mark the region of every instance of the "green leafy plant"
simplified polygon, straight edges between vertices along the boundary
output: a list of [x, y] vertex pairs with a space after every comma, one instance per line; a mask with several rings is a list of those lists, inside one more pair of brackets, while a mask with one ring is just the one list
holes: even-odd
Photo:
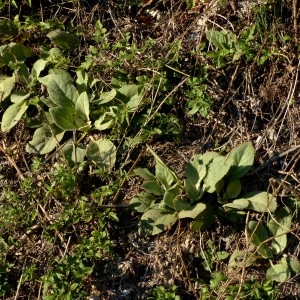
[[[169, 167], [168, 168], [149, 146], [148, 148], [156, 160], [155, 175], [148, 170], [139, 168], [134, 171], [135, 174], [143, 178], [144, 182], [141, 187], [144, 191], [131, 200], [131, 206], [137, 211], [143, 213], [140, 224], [140, 232], [144, 234], [148, 233], [155, 234], [159, 233], [171, 227], [178, 219], [185, 218], [195, 219], [192, 225], [192, 230], [198, 230], [207, 227], [213, 222], [215, 213], [212, 207], [225, 202], [223, 209], [230, 207], [241, 210], [248, 209], [253, 209], [260, 212], [265, 212], [268, 208], [272, 210], [276, 202], [274, 198], [266, 192], [255, 192], [247, 194], [242, 198], [229, 202], [239, 196], [241, 189], [240, 177], [244, 176], [252, 166], [254, 159], [254, 151], [253, 146], [249, 143], [244, 143], [231, 151], [227, 156], [223, 156], [215, 152], [207, 152], [202, 155], [196, 155], [194, 159], [187, 164], [185, 172], [186, 178], [180, 181], [176, 175]], [[201, 200], [208, 194], [215, 194], [214, 203], [210, 204], [206, 201]]]
[[174, 286], [168, 289], [163, 288], [165, 287], [160, 286], [153, 289], [150, 294], [147, 298], [149, 300], [180, 300], [181, 298], [176, 293], [178, 287], [176, 286]]

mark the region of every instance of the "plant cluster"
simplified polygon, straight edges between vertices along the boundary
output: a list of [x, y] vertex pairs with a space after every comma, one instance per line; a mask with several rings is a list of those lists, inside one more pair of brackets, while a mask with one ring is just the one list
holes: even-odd
[[[237, 297], [249, 299], [275, 299], [277, 294], [276, 283], [285, 283], [300, 273], [300, 263], [296, 257], [288, 254], [288, 238], [295, 229], [293, 217], [297, 208], [297, 199], [291, 203], [280, 202], [275, 192], [258, 190], [248, 191], [245, 183], [254, 164], [254, 148], [251, 142], [243, 143], [226, 154], [210, 151], [195, 155], [186, 165], [183, 176], [179, 176], [158, 156], [150, 145], [154, 142], [180, 140], [190, 123], [201, 121], [204, 127], [211, 122], [219, 108], [215, 97], [228, 97], [231, 89], [244, 84], [234, 82], [240, 66], [250, 72], [253, 68], [268, 69], [270, 61], [283, 64], [290, 60], [285, 48], [292, 39], [289, 35], [276, 34], [277, 23], [269, 19], [274, 15], [279, 19], [280, 11], [278, 4], [269, 1], [252, 7], [254, 18], [244, 26], [228, 22], [228, 26], [209, 26], [196, 46], [191, 36], [200, 37], [198, 26], [195, 31], [188, 21], [210, 5], [198, 1], [174, 1], [170, 7], [168, 1], [107, 1], [103, 7], [88, 1], [59, 1], [49, 4], [40, 3], [40, 12], [32, 0], [2, 0], [0, 4], [0, 111], [2, 142], [0, 146], [0, 297], [36, 296], [45, 299], [86, 299], [95, 281], [95, 272], [104, 261], [119, 263], [120, 253], [114, 256], [113, 228], [120, 219], [114, 208], [128, 209], [127, 199], [132, 198], [128, 207], [141, 214], [138, 231], [140, 235], [156, 235], [174, 229], [177, 222], [191, 225], [186, 230], [198, 232], [214, 226], [215, 220], [244, 225], [246, 242], [242, 250], [216, 251], [213, 241], [207, 243], [204, 250], [196, 253], [209, 277], [191, 278], [193, 282], [201, 287], [194, 296], [204, 299], [233, 299]], [[230, 281], [230, 277], [235, 271], [261, 264], [265, 267], [261, 282], [246, 277], [240, 284]], [[181, 287], [175, 285], [169, 288], [158, 285], [150, 291], [148, 299], [181, 299]], [[171, 20], [159, 39], [159, 30], [150, 6], [161, 6]], [[144, 153], [139, 151], [145, 144], [155, 160], [155, 169], [138, 167]], [[2, 166], [2, 159], [6, 159], [19, 180], [9, 178], [6, 165]], [[135, 183], [128, 194], [124, 190], [130, 180]], [[221, 262], [227, 265], [227, 270], [220, 270], [215, 266]], [[225, 84], [219, 76], [233, 73], [232, 80], [224, 76]], [[132, 191], [140, 188], [144, 190], [134, 197]], [[141, 177], [142, 183], [138, 185], [133, 177]], [[66, 19], [57, 17], [62, 12], [67, 13]], [[247, 82], [247, 90], [252, 90], [251, 83]], [[234, 105], [237, 92], [230, 100]], [[121, 194], [125, 203], [119, 204]], [[297, 100], [291, 98], [288, 106]], [[255, 212], [260, 218], [252, 218]], [[174, 33], [168, 34], [172, 26]], [[214, 1], [219, 6], [222, 1]]]

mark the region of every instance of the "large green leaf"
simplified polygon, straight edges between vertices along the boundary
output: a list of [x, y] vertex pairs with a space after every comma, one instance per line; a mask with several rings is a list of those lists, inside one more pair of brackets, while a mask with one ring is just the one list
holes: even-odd
[[278, 264], [274, 265], [267, 270], [266, 276], [268, 280], [270, 280], [282, 283], [288, 280], [291, 276], [291, 272], [288, 266], [288, 265], [280, 263], [281, 264]]
[[[77, 99], [75, 105], [75, 109], [76, 117], [80, 118], [84, 123], [88, 122], [89, 120], [89, 112], [90, 114], [89, 108], [89, 104], [90, 98], [87, 92], [82, 92]], [[80, 125], [79, 127], [81, 127]]]
[[249, 251], [240, 251], [238, 250], [233, 252], [229, 260], [228, 265], [229, 272], [234, 271], [231, 269], [246, 267], [248, 267], [254, 264], [258, 257], [259, 256], [253, 255], [253, 253]]
[[[68, 131], [72, 131], [79, 128], [80, 126], [77, 125], [75, 121], [75, 112], [74, 108], [69, 108], [57, 106], [58, 107], [53, 107], [49, 109], [49, 111], [56, 125], [62, 129]], [[85, 122], [82, 121], [82, 122], [81, 126], [84, 126]]]
[[58, 46], [64, 49], [69, 49], [73, 48], [73, 49], [77, 47], [79, 43], [79, 40], [77, 36], [61, 30], [57, 29], [57, 30], [50, 31], [47, 35], [47, 36], [51, 41], [54, 45]]
[[41, 155], [49, 153], [53, 150], [62, 139], [64, 134], [64, 131], [54, 124], [51, 125], [51, 127], [45, 123], [44, 122], [44, 126], [39, 128], [35, 131], [32, 139], [26, 146], [26, 150], [27, 152]]
[[265, 258], [271, 258], [273, 257], [273, 253], [270, 247], [265, 242], [269, 237], [268, 233], [266, 229], [262, 223], [257, 221], [250, 221], [248, 224], [247, 228], [247, 232], [251, 242], [257, 247], [259, 255], [260, 254], [261, 255]]
[[151, 207], [154, 203], [156, 199], [156, 198], [154, 195], [147, 192], [142, 192], [135, 197], [131, 199], [130, 203], [130, 207], [138, 212], [143, 213]]
[[178, 215], [180, 219], [181, 218], [190, 218], [195, 219], [199, 214], [204, 212], [206, 209], [206, 204], [202, 203], [197, 203], [197, 204], [193, 206], [189, 209], [188, 210], [184, 210], [180, 211]]
[[118, 92], [114, 89], [111, 90], [106, 92], [102, 92], [99, 97], [99, 98], [94, 99], [92, 102], [93, 104], [97, 104], [102, 105], [107, 103], [111, 101], [116, 97], [117, 93]]
[[76, 165], [84, 161], [84, 158], [86, 154], [86, 148], [85, 146], [81, 144], [75, 145], [71, 142], [67, 142], [62, 148], [62, 152], [68, 163], [71, 168], [75, 167]]
[[155, 177], [148, 169], [144, 168], [137, 168], [133, 170], [134, 174], [144, 179], [144, 180], [151, 181], [155, 181], [156, 179]]
[[271, 234], [276, 239], [272, 240], [271, 246], [275, 254], [279, 254], [280, 253], [286, 248], [287, 242], [287, 235], [283, 233], [287, 233], [290, 228], [292, 219], [292, 215], [287, 207], [284, 207], [277, 210], [276, 210], [274, 214], [270, 216], [270, 220], [267, 224], [269, 230]]
[[144, 182], [141, 187], [145, 190], [145, 191], [157, 196], [162, 196], [163, 194], [163, 189], [161, 185], [155, 180], [151, 181], [144, 181]]
[[277, 206], [276, 198], [271, 194], [267, 192], [256, 191], [245, 194], [242, 198], [240, 198], [235, 200], [231, 203], [227, 203], [222, 206], [225, 208], [229, 208], [241, 210], [247, 209], [256, 211], [262, 213], [269, 212], [267, 211], [273, 212], [276, 210]]
[[185, 173], [188, 180], [197, 190], [200, 190], [201, 184], [207, 172], [206, 167], [207, 166], [202, 163], [202, 160], [200, 160], [201, 156], [197, 155], [196, 155], [192, 161], [188, 162], [188, 163], [186, 166]]
[[139, 231], [141, 235], [152, 234], [150, 235], [155, 235], [160, 233], [171, 228], [171, 227], [177, 220], [176, 212], [169, 212], [171, 213], [163, 212], [158, 206], [154, 206], [148, 210], [143, 214], [141, 218]]
[[9, 130], [17, 124], [22, 117], [23, 115], [26, 111], [28, 107], [28, 101], [25, 99], [17, 103], [14, 103], [7, 108], [4, 113], [2, 117], [1, 128], [2, 131], [5, 132]]
[[204, 179], [205, 186], [205, 190], [210, 193], [212, 193], [216, 191], [216, 187], [218, 183], [228, 172], [231, 166], [230, 162], [223, 157], [222, 156], [218, 156], [214, 158], [213, 159], [208, 166], [207, 170], [207, 174]]
[[0, 67], [7, 65], [7, 66], [12, 62], [23, 61], [28, 57], [32, 56], [35, 54], [29, 48], [21, 44], [13, 43], [8, 44], [10, 45], [6, 45], [0, 46]]
[[74, 108], [79, 95], [77, 90], [73, 83], [69, 73], [63, 70], [55, 70], [55, 72], [43, 77], [39, 77], [39, 81], [46, 86], [49, 94], [50, 99], [57, 105], [61, 106], [59, 107], [70, 108], [68, 109]]
[[15, 75], [10, 76], [12, 77], [5, 76], [1, 76], [0, 81], [0, 102], [6, 99], [11, 93], [14, 86], [15, 80]]
[[252, 144], [248, 142], [246, 142], [233, 149], [228, 155], [227, 158], [230, 162], [231, 166], [228, 175], [231, 181], [235, 180], [245, 175], [249, 170], [252, 166], [254, 161], [254, 156], [255, 152], [254, 148]]
[[86, 154], [88, 159], [95, 162], [98, 167], [103, 168], [110, 171], [114, 166], [116, 161], [116, 149], [115, 145], [109, 140], [103, 139], [94, 142], [88, 145]]

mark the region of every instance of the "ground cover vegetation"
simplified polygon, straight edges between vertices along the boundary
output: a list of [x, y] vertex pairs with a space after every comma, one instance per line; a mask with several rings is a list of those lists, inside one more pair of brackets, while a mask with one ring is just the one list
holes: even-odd
[[298, 37], [299, 9], [297, 1], [267, 0], [263, 1], [189, 0], [68, 1], [0, 0], [0, 121], [0, 298], [5, 299], [289, 299], [299, 299], [300, 249], [299, 207], [300, 199], [300, 97], [298, 83], [300, 45]]

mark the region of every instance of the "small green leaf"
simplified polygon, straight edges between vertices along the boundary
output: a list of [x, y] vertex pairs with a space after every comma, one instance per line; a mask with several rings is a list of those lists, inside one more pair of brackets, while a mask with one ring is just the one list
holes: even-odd
[[108, 112], [107, 112], [100, 116], [98, 120], [96, 120], [94, 124], [95, 128], [101, 131], [104, 130], [108, 129], [113, 127], [114, 123], [114, 117]]
[[6, 109], [2, 117], [1, 128], [2, 132], [6, 132], [8, 131], [17, 124], [22, 117], [23, 115], [26, 111], [28, 107], [28, 101], [24, 100], [19, 102], [11, 105]]
[[287, 258], [287, 264], [290, 268], [293, 273], [298, 274], [300, 273], [300, 264], [299, 260], [295, 257], [289, 257], [291, 258]]
[[161, 182], [166, 189], [171, 186], [171, 185], [174, 181], [178, 181], [176, 174], [169, 168], [167, 167], [157, 154], [153, 151], [151, 147], [147, 145], [148, 150], [149, 150], [154, 157], [156, 162], [155, 170], [156, 169], [155, 175], [157, 179], [160, 183]]
[[50, 31], [47, 35], [47, 36], [51, 41], [54, 45], [58, 46], [64, 49], [69, 49], [73, 48], [74, 49], [78, 46], [79, 42], [79, 40], [77, 36], [61, 30], [57, 29], [57, 30]]
[[272, 258], [273, 254], [271, 248], [265, 243], [264, 243], [269, 237], [267, 230], [261, 222], [253, 221], [248, 222], [247, 230], [249, 238], [251, 238], [251, 242], [258, 248], [258, 253], [264, 257], [265, 258]]
[[163, 197], [163, 202], [167, 204], [170, 208], [174, 209], [176, 201], [178, 201], [181, 197], [180, 198], [181, 194], [180, 192], [181, 186], [181, 182], [177, 181], [179, 182], [176, 183], [171, 187], [166, 190]]
[[114, 89], [110, 90], [112, 91], [103, 92], [101, 93], [99, 98], [92, 101], [93, 103], [101, 105], [105, 104], [111, 101], [116, 97], [117, 93], [118, 92]]
[[291, 273], [287, 265], [285, 264], [277, 264], [275, 265], [274, 265], [267, 270], [266, 277], [270, 280], [282, 283], [286, 281], [291, 277]]
[[36, 61], [33, 65], [31, 72], [31, 76], [34, 78], [39, 78], [41, 72], [46, 68], [47, 62], [46, 60], [40, 59]]
[[228, 265], [229, 272], [234, 271], [230, 269], [248, 267], [254, 264], [258, 257], [252, 253], [248, 251], [240, 251], [238, 250], [233, 252], [229, 260]]
[[114, 144], [109, 140], [103, 139], [104, 140], [99, 140], [92, 143], [88, 145], [86, 154], [89, 161], [94, 161], [98, 167], [103, 168], [110, 170], [114, 167], [116, 159], [116, 148]]
[[8, 66], [11, 62], [25, 61], [26, 58], [34, 55], [34, 53], [27, 47], [21, 44], [13, 43], [8, 44], [10, 45], [6, 45], [0, 46], [0, 67], [4, 66], [4, 65]]
[[22, 90], [17, 90], [19, 91], [16, 91], [11, 94], [11, 99], [10, 97], [11, 102], [15, 103], [16, 104], [23, 102], [30, 97], [30, 93], [26, 93], [26, 92]]

